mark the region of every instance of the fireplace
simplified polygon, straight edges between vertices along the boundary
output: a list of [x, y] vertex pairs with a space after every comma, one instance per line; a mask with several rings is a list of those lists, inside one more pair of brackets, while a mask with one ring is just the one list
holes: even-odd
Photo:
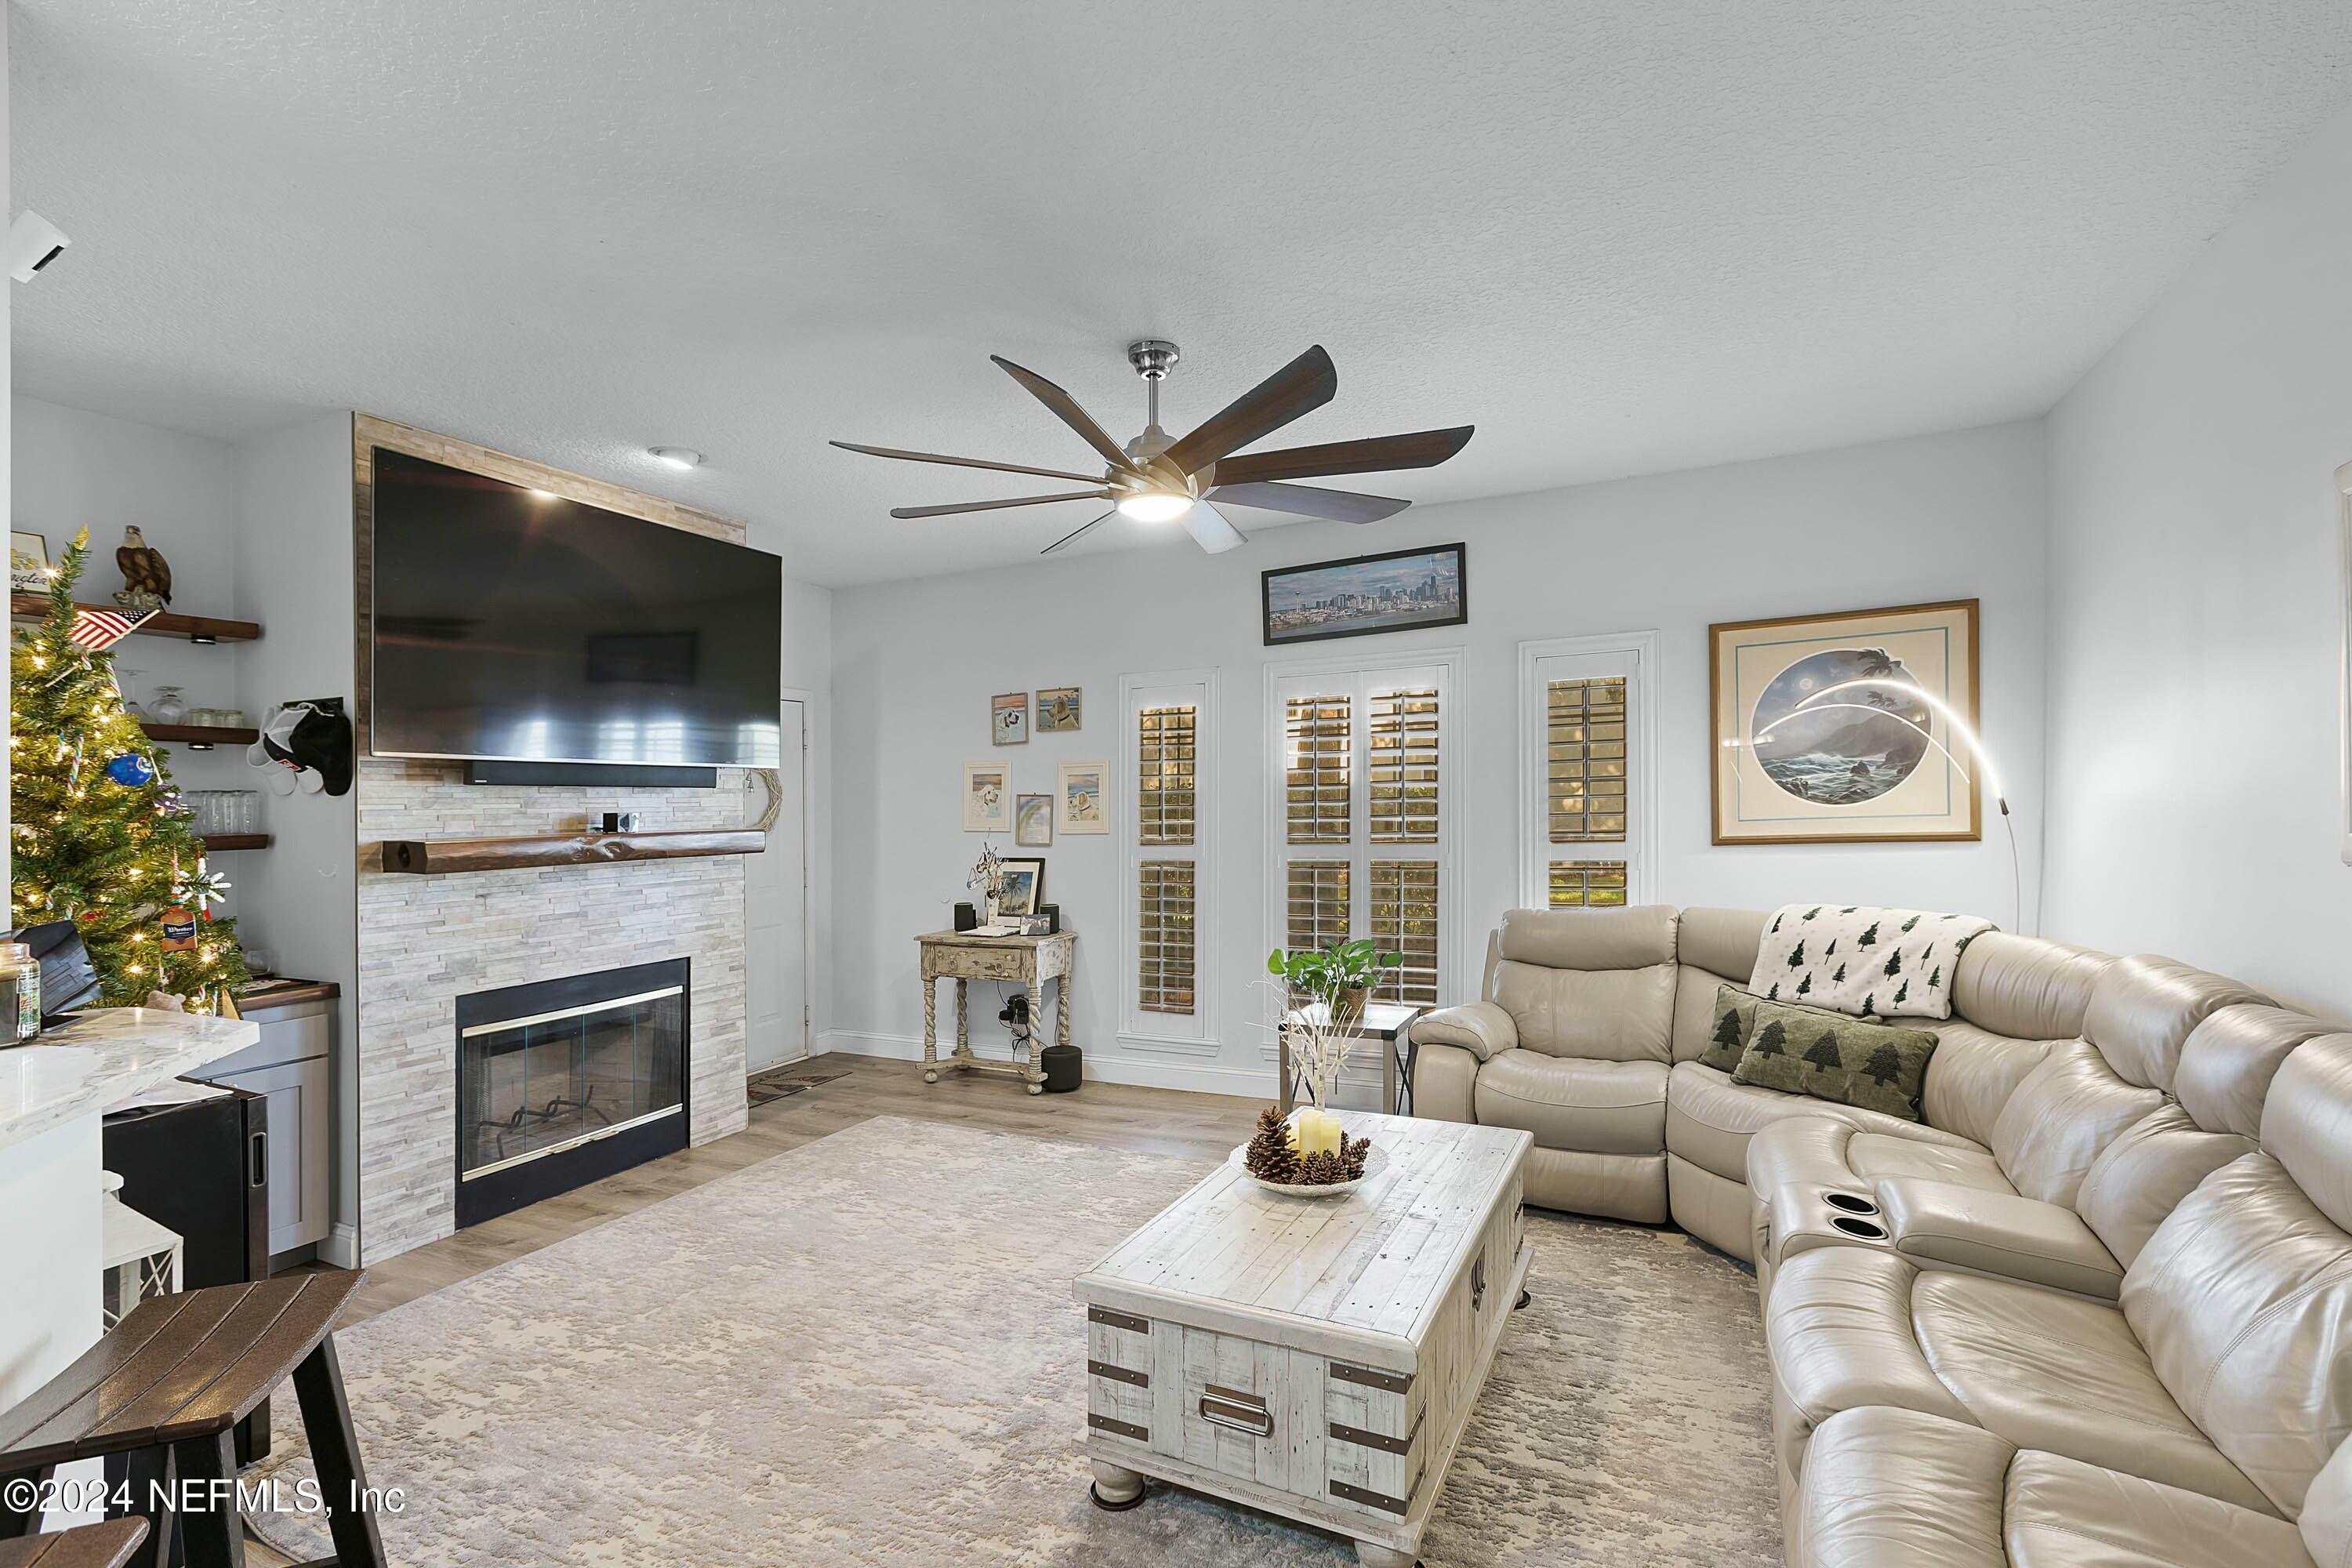
[[681, 958], [462, 995], [457, 999], [457, 1225], [467, 1226], [688, 1145], [690, 961]]

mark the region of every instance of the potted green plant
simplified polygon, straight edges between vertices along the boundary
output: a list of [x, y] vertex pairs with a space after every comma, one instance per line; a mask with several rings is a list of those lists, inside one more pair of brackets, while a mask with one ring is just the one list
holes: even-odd
[[1386, 971], [1402, 966], [1402, 953], [1382, 951], [1370, 939], [1344, 942], [1335, 940], [1320, 950], [1289, 951], [1276, 947], [1269, 955], [1268, 973], [1283, 980], [1293, 992], [1306, 994], [1325, 1004], [1335, 1029], [1350, 1034], [1360, 1025], [1370, 993]]

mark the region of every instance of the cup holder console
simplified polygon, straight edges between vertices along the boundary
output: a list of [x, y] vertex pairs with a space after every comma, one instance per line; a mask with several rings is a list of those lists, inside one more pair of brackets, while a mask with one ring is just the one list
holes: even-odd
[[1874, 1215], [1879, 1212], [1876, 1205], [1869, 1199], [1854, 1194], [1839, 1192], [1832, 1192], [1825, 1194], [1825, 1202], [1831, 1206], [1853, 1215]]
[[1884, 1227], [1869, 1220], [1847, 1215], [1833, 1215], [1831, 1222], [1834, 1228], [1845, 1235], [1869, 1240], [1885, 1240], [1888, 1234]]

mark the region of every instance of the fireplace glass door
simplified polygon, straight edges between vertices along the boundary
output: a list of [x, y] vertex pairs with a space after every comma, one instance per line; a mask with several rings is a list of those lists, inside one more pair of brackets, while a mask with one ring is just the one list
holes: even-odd
[[686, 1053], [685, 987], [672, 986], [464, 1026], [459, 1032], [460, 1176], [468, 1181], [683, 1112]]

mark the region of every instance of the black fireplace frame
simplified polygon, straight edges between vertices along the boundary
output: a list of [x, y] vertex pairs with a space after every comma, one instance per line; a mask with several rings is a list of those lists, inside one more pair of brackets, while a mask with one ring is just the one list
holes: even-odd
[[465, 1151], [470, 1131], [465, 1094], [457, 1091], [452, 1149], [457, 1227], [468, 1227], [689, 1146], [692, 1093], [691, 959], [683, 957], [467, 994], [457, 998], [454, 1028], [458, 1064], [463, 1062], [464, 1030], [478, 1025], [587, 1005], [673, 984], [682, 987], [678, 1028], [681, 1057], [678, 1113], [632, 1126], [541, 1157], [467, 1178]]

